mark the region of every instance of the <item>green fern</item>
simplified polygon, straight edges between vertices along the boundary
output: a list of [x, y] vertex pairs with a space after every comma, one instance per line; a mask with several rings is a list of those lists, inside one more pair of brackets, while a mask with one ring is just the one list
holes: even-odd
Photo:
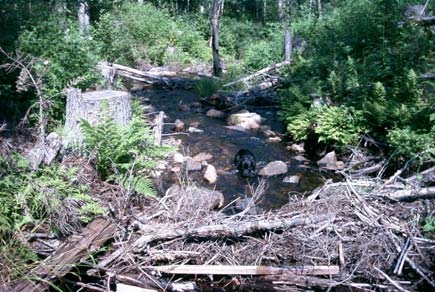
[[163, 157], [173, 150], [171, 147], [162, 147], [156, 145], [148, 124], [143, 118], [139, 117], [138, 113], [134, 113], [132, 121], [126, 126], [122, 127], [113, 122], [113, 120], [106, 118], [99, 124], [95, 126], [90, 125], [87, 121], [82, 121], [81, 126], [84, 133], [84, 138], [85, 146], [95, 157], [96, 170], [104, 180], [118, 183], [124, 186], [144, 195], [150, 196], [154, 195], [152, 183], [145, 175], [146, 172], [156, 167], [156, 159]]

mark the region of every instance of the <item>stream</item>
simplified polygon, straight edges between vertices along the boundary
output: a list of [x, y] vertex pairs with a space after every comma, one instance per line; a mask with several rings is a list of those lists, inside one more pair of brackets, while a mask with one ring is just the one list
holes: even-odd
[[[135, 97], [141, 100], [143, 104], [147, 106], [149, 112], [164, 111], [167, 117], [163, 132], [165, 134], [173, 133], [175, 139], [180, 139], [182, 143], [178, 151], [184, 155], [192, 157], [201, 152], [210, 153], [213, 157], [209, 162], [217, 169], [218, 177], [215, 189], [223, 193], [227, 204], [238, 197], [250, 196], [249, 184], [258, 185], [259, 177], [248, 180], [239, 176], [233, 163], [235, 154], [242, 148], [250, 150], [256, 156], [258, 170], [268, 163], [279, 159], [288, 165], [288, 174], [266, 178], [267, 188], [258, 206], [266, 210], [277, 208], [289, 202], [291, 196], [313, 190], [324, 182], [331, 174], [319, 171], [315, 162], [305, 161], [300, 161], [295, 154], [286, 149], [286, 142], [268, 142], [266, 136], [259, 131], [253, 131], [243, 132], [226, 128], [227, 124], [225, 119], [214, 118], [206, 116], [206, 112], [213, 107], [202, 102], [199, 108], [200, 97], [192, 91], [176, 89], [172, 90], [166, 89], [145, 89], [134, 93]], [[273, 131], [283, 133], [285, 127], [278, 119], [276, 106], [246, 106], [247, 110], [260, 114], [265, 120], [262, 125], [269, 125]], [[171, 123], [177, 119], [183, 120], [187, 129], [190, 123], [199, 122], [202, 133], [176, 134]], [[162, 175], [160, 190], [162, 191], [178, 181], [178, 177], [173, 173], [166, 172]], [[203, 187], [214, 188], [203, 180], [204, 166], [202, 171], [190, 171], [188, 176]], [[283, 177], [297, 175], [301, 178], [298, 184], [283, 183]], [[180, 104], [188, 105], [182, 111]]]

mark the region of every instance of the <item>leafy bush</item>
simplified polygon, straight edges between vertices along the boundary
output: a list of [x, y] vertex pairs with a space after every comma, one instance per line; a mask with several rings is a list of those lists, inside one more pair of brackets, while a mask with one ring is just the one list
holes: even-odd
[[101, 52], [109, 61], [122, 63], [128, 65], [133, 65], [137, 60], [142, 59], [161, 65], [170, 62], [190, 63], [199, 60], [207, 61], [211, 60], [211, 50], [207, 47], [207, 42], [198, 31], [193, 30], [186, 22], [175, 20], [165, 8], [158, 9], [150, 4], [141, 5], [133, 4], [126, 4], [120, 8], [117, 12], [110, 12], [102, 15], [93, 33], [94, 39], [100, 44]]
[[355, 143], [364, 130], [362, 126], [362, 113], [351, 108], [328, 106], [319, 106], [317, 107], [313, 107], [310, 111], [304, 112], [296, 116], [294, 120], [288, 121], [288, 132], [292, 135], [295, 140], [307, 140], [310, 134], [315, 134], [317, 138], [318, 142], [325, 142], [338, 145], [346, 145]]
[[435, 161], [435, 125], [434, 128], [430, 133], [424, 133], [413, 130], [408, 127], [401, 129], [397, 129], [391, 130], [388, 134], [388, 140], [390, 146], [393, 147], [395, 156], [404, 160], [412, 158], [418, 158], [422, 162], [428, 160]]
[[154, 192], [152, 182], [147, 176], [147, 171], [154, 169], [156, 166], [156, 159], [166, 155], [173, 149], [169, 147], [163, 147], [155, 145], [154, 140], [150, 133], [150, 129], [145, 119], [135, 114], [129, 125], [123, 127], [116, 124], [111, 118], [106, 118], [99, 124], [95, 126], [91, 126], [88, 122], [82, 121], [81, 126], [84, 133], [84, 137], [85, 147], [90, 150], [95, 159], [96, 169], [102, 179], [118, 183], [139, 193], [149, 196], [154, 196]]
[[95, 42], [86, 38], [82, 38], [79, 34], [77, 25], [64, 18], [60, 18], [53, 16], [30, 29], [25, 30], [21, 33], [17, 42], [17, 49], [23, 53], [42, 60], [33, 68], [37, 70], [36, 75], [43, 76], [42, 83], [42, 90], [50, 105], [47, 109], [47, 115], [51, 117], [51, 122], [56, 119], [58, 123], [62, 119], [65, 108], [65, 100], [62, 92], [64, 88], [71, 84], [78, 88], [85, 89], [100, 80], [100, 76], [96, 69], [96, 65], [100, 58], [97, 52]]
[[75, 169], [67, 169], [61, 166], [52, 166], [43, 168], [37, 171], [32, 171], [28, 168], [27, 161], [16, 154], [13, 167], [8, 170], [8, 174], [4, 176], [0, 179], [0, 235], [6, 238], [25, 224], [39, 222], [46, 222], [53, 230], [58, 231], [63, 234], [67, 234], [77, 229], [81, 222], [87, 222], [95, 215], [103, 213], [103, 209], [87, 194], [87, 188], [80, 185], [76, 179]]
[[[435, 45], [434, 39], [429, 31], [422, 26], [403, 22], [405, 8], [410, 4], [416, 4], [411, 0], [389, 1], [383, 0], [344, 1], [336, 5], [336, 9], [323, 15], [322, 19], [302, 19], [291, 25], [297, 35], [307, 40], [307, 47], [301, 56], [296, 56], [290, 69], [285, 72], [290, 85], [288, 89], [281, 90], [282, 104], [282, 115], [287, 122], [294, 124], [288, 126], [298, 138], [305, 137], [304, 131], [298, 129], [304, 128], [308, 120], [319, 121], [309, 113], [296, 118], [301, 125], [296, 126], [295, 116], [309, 109], [311, 101], [308, 97], [313, 93], [325, 97], [329, 97], [335, 106], [353, 108], [362, 115], [359, 127], [365, 127], [376, 139], [389, 142], [393, 151], [398, 147], [396, 153], [403, 155], [413, 155], [431, 144], [428, 133], [432, 132], [430, 118], [434, 112], [432, 87], [417, 77], [422, 73], [433, 71], [435, 64], [433, 57]], [[417, 146], [416, 152], [409, 149], [413, 143]], [[329, 137], [332, 132], [323, 134]], [[340, 138], [342, 142], [349, 140]], [[433, 6], [428, 8], [429, 12]]]

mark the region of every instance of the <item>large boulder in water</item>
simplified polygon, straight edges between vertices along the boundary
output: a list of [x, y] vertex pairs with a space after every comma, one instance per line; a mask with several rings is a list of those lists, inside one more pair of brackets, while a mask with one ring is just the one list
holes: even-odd
[[239, 126], [246, 130], [248, 130], [259, 129], [261, 125], [262, 119], [260, 115], [256, 113], [252, 113], [248, 111], [241, 111], [241, 112], [234, 114], [230, 115], [227, 120], [227, 124], [230, 126]]

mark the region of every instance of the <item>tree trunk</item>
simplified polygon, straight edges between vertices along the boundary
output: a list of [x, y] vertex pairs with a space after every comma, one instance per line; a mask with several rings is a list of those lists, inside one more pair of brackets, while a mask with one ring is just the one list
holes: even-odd
[[79, 89], [72, 88], [68, 90], [67, 97], [66, 111], [65, 130], [67, 136], [64, 143], [65, 147], [77, 145], [81, 145], [83, 138], [80, 128], [80, 121], [85, 120], [92, 125], [95, 125], [102, 121], [102, 119], [108, 116], [114, 120], [117, 124], [123, 125], [127, 125], [131, 119], [131, 110], [130, 97], [128, 93], [121, 91], [113, 91], [109, 90], [90, 92], [82, 94]]
[[263, 25], [266, 24], [267, 16], [267, 0], [263, 0], [263, 16], [262, 21], [263, 19]]
[[79, 20], [79, 31], [81, 36], [87, 36], [89, 33], [90, 23], [89, 6], [87, 1], [85, 0], [79, 0], [78, 18]]
[[221, 7], [223, 0], [213, 0], [212, 4], [211, 23], [212, 44], [213, 60], [213, 68], [214, 76], [221, 77], [222, 75], [222, 67], [219, 54], [219, 18], [221, 10]]
[[291, 60], [292, 48], [292, 40], [290, 24], [291, 22], [291, 0], [287, 0], [286, 3], [285, 15], [283, 18], [284, 26], [283, 24], [284, 38], [284, 59], [285, 61], [289, 61]]
[[142, 5], [143, 3], [144, 5], [144, 0], [138, 0], [138, 4]]
[[278, 20], [281, 21], [282, 21], [283, 17], [283, 0], [278, 0]]
[[200, 7], [200, 14], [203, 15], [205, 14], [206, 8], [205, 9], [206, 3], [205, 3], [206, 1], [205, 0], [201, 0]]
[[313, 8], [313, 0], [310, 0], [309, 3], [309, 19], [311, 19]]
[[322, 9], [321, 0], [318, 0], [318, 15], [320, 19], [322, 16]]

